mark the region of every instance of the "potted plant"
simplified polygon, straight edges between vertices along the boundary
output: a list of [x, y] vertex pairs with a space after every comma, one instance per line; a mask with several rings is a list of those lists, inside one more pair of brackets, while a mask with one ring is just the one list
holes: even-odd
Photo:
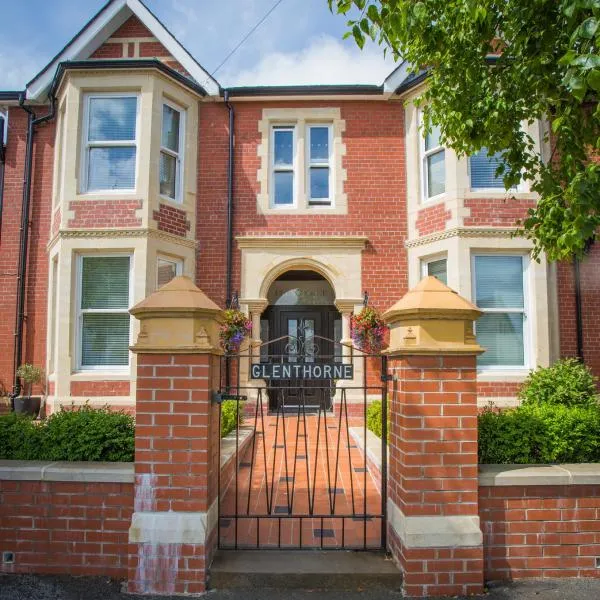
[[221, 326], [219, 334], [221, 346], [225, 352], [230, 353], [239, 351], [241, 343], [252, 330], [252, 322], [248, 319], [244, 313], [236, 309], [228, 309], [223, 312], [223, 323]]
[[367, 354], [377, 354], [383, 347], [387, 327], [378, 312], [374, 308], [366, 306], [362, 309], [360, 313], [351, 315], [351, 337], [355, 346], [361, 351]]
[[31, 364], [23, 364], [17, 370], [16, 375], [22, 380], [24, 393], [14, 398], [14, 412], [18, 413], [38, 416], [41, 405], [42, 396], [32, 396], [32, 389], [33, 385], [42, 382], [44, 378], [44, 370]]

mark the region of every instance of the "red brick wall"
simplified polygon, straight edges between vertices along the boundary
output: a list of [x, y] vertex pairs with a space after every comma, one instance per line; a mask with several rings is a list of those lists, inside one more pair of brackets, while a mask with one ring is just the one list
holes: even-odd
[[[402, 106], [383, 102], [338, 101], [325, 103], [236, 103], [236, 131], [234, 192], [235, 202], [235, 235], [367, 235], [370, 241], [363, 255], [362, 286], [368, 290], [373, 305], [380, 309], [386, 309], [399, 299], [407, 289], [407, 268], [404, 241], [406, 236], [404, 116]], [[258, 125], [264, 107], [341, 106], [341, 118], [347, 122], [342, 141], [347, 146], [342, 166], [348, 171], [344, 189], [348, 199], [348, 215], [329, 215], [315, 211], [315, 215], [257, 215], [257, 171], [260, 165], [256, 146], [261, 142]], [[205, 104], [200, 111], [199, 167], [198, 174], [198, 215], [196, 235], [201, 245], [197, 265], [197, 284], [220, 305], [225, 304], [225, 276], [228, 116], [226, 108], [220, 104]], [[234, 289], [240, 288], [240, 253], [234, 245]]]
[[92, 59], [108, 59], [123, 58], [123, 45], [120, 43], [105, 43], [96, 50], [91, 56]]
[[106, 228], [141, 227], [143, 221], [136, 216], [136, 211], [142, 208], [142, 200], [111, 200], [85, 200], [71, 201], [69, 204], [69, 210], [74, 212], [74, 218], [68, 220], [68, 228], [84, 229], [91, 228]]
[[187, 213], [183, 210], [163, 204], [159, 204], [159, 210], [153, 212], [153, 218], [157, 223], [158, 229], [181, 237], [186, 237], [187, 233], [191, 228], [190, 222], [187, 218]]
[[72, 381], [70, 384], [70, 394], [73, 396], [89, 396], [93, 397], [100, 396], [130, 396], [130, 381], [126, 381]]
[[[583, 351], [585, 363], [590, 366], [596, 376], [600, 376], [600, 244], [596, 243], [591, 248], [589, 253], [581, 260], [580, 269], [583, 339]], [[559, 308], [560, 348], [561, 356], [577, 356], [577, 336], [574, 268], [571, 262], [560, 262], [558, 266], [558, 300]]]
[[477, 393], [480, 398], [491, 397], [489, 398], [498, 397], [516, 397], [521, 385], [520, 383], [510, 382], [487, 382], [477, 381]]
[[485, 199], [472, 198], [464, 200], [464, 207], [470, 209], [470, 217], [465, 217], [464, 222], [464, 226], [514, 227], [518, 220], [522, 219], [527, 215], [527, 209], [535, 207], [535, 200], [517, 199], [510, 197], [505, 198]]
[[480, 487], [479, 511], [484, 539], [484, 560], [486, 580], [498, 580], [545, 577], [598, 577], [598, 570], [595, 566], [595, 557], [600, 556], [600, 486], [584, 485], [546, 486]]
[[111, 38], [138, 38], [153, 37], [152, 33], [136, 16], [132, 16], [112, 34]]
[[99, 575], [123, 579], [127, 573], [128, 545], [128, 534], [133, 508], [133, 485], [129, 483], [101, 483], [22, 481], [0, 481], [0, 551], [15, 552], [15, 562], [11, 565], [0, 565], [1, 572], [45, 573], [79, 575]]
[[447, 222], [451, 217], [451, 211], [447, 210], [444, 203], [441, 203], [419, 210], [417, 219], [415, 224], [419, 235], [422, 236], [430, 234], [439, 231], [445, 231]]
[[[26, 317], [24, 328], [23, 361], [45, 366], [46, 348], [46, 323], [48, 279], [48, 258], [46, 248], [50, 232], [55, 130], [55, 123], [50, 123], [36, 127], [32, 176], [29, 248], [26, 282]], [[10, 108], [9, 113], [9, 139], [6, 153], [4, 198], [0, 247], [0, 286], [2, 290], [2, 299], [0, 311], [0, 347], [4, 349], [0, 354], [0, 389], [11, 390], [14, 370], [13, 360], [19, 243], [27, 119], [27, 114], [19, 108]], [[34, 107], [37, 115], [47, 114], [48, 107]]]

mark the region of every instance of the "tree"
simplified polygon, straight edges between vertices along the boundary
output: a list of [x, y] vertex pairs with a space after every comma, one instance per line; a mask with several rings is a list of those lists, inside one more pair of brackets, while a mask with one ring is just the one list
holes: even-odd
[[[360, 48], [369, 37], [408, 63], [414, 71], [427, 70], [428, 86], [418, 101], [424, 111], [424, 129], [440, 126], [442, 142], [460, 155], [473, 153], [486, 146], [491, 153], [502, 152], [504, 165], [498, 168], [508, 189], [524, 176], [540, 196], [538, 204], [522, 222], [522, 234], [533, 240], [536, 258], [544, 250], [552, 261], [581, 254], [600, 225], [600, 110], [597, 100], [600, 89], [600, 0], [328, 0], [330, 9], [349, 18], [347, 37], [352, 35]], [[523, 131], [522, 123], [534, 123], [539, 119], [549, 122], [552, 131], [544, 135], [550, 143], [551, 157], [536, 154], [533, 139]]]

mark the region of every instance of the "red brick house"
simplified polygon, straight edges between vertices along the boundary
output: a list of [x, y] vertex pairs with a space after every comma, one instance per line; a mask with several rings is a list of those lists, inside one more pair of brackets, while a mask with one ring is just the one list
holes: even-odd
[[[6, 392], [13, 391], [15, 366], [28, 361], [46, 368], [48, 408], [85, 403], [131, 408], [136, 356], [127, 350], [138, 334], [128, 309], [179, 273], [188, 276], [222, 307], [235, 295], [254, 322], [254, 342], [288, 334], [302, 323], [315, 334], [341, 341], [349, 338], [349, 316], [362, 307], [365, 290], [373, 306], [386, 310], [425, 274], [435, 275], [485, 311], [477, 326], [478, 341], [488, 349], [479, 361], [479, 401], [513, 402], [518, 386], [530, 369], [579, 352], [599, 375], [600, 249], [594, 246], [579, 266], [530, 260], [530, 242], [513, 235], [515, 223], [536, 200], [525, 184], [507, 192], [495, 174], [496, 159], [483, 152], [465, 159], [440, 146], [436, 132], [422, 137], [419, 112], [412, 102], [427, 83], [400, 66], [380, 85], [222, 88], [139, 0], [112, 0], [96, 15], [21, 92], [0, 92], [0, 111], [3, 131], [0, 275], [2, 279], [0, 381]], [[530, 131], [544, 155], [545, 123], [538, 123]]]

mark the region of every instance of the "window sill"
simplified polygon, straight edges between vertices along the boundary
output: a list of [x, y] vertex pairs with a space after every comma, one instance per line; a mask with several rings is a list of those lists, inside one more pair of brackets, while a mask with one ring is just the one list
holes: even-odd
[[477, 369], [477, 376], [479, 381], [488, 382], [513, 382], [520, 383], [524, 381], [529, 374], [531, 369], [527, 367], [519, 368], [497, 368], [481, 367]]
[[99, 379], [114, 381], [118, 381], [129, 380], [131, 377], [131, 367], [126, 367], [121, 370], [113, 369], [101, 370], [103, 369], [89, 369], [73, 371], [70, 376], [71, 381], [95, 381]]
[[271, 206], [266, 208], [259, 205], [258, 210], [259, 214], [278, 215], [284, 215], [288, 216], [297, 215], [313, 215], [316, 213], [321, 213], [334, 215], [347, 214], [347, 208], [344, 206], [337, 206], [316, 204], [314, 205], [297, 206], [291, 207], [275, 207]]
[[79, 200], [83, 201], [88, 200], [100, 200], [104, 201], [114, 199], [114, 200], [129, 199], [142, 199], [136, 190], [108, 190], [106, 191], [99, 191], [79, 193], [75, 196], [74, 200]]
[[184, 206], [184, 204], [183, 200], [179, 200], [168, 197], [161, 194], [159, 197], [160, 203], [167, 203], [177, 208], [180, 208]]
[[525, 191], [497, 189], [496, 188], [487, 189], [467, 190], [464, 195], [464, 199], [509, 199], [514, 198], [524, 200], [537, 200], [539, 197], [537, 193]]
[[435, 205], [444, 203], [449, 197], [448, 191], [433, 197], [427, 198], [421, 197], [419, 204], [420, 208], [424, 208]]

